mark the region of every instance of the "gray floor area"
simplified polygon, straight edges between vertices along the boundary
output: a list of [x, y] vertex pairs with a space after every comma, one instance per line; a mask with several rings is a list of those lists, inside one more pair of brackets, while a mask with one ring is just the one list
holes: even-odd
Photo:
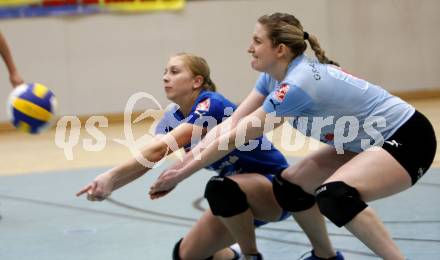
[[[0, 177], [0, 213], [3, 217], [0, 221], [0, 260], [43, 259], [77, 260], [86, 259], [103, 260], [126, 259], [131, 260], [144, 259], [171, 259], [171, 250], [176, 240], [185, 234], [201, 213], [200, 209], [207, 206], [205, 201], [201, 199], [205, 183], [212, 174], [205, 171], [197, 174], [178, 186], [171, 194], [159, 200], [152, 201], [147, 198], [148, 188], [161, 171], [161, 167], [131, 184], [113, 193], [112, 200], [99, 203], [92, 203], [83, 198], [76, 198], [74, 194], [84, 185], [106, 169], [94, 169], [59, 172], [35, 173], [25, 175]], [[431, 169], [419, 184], [404, 193], [370, 204], [376, 209], [397, 242], [409, 259], [440, 259], [440, 169]], [[266, 259], [297, 259], [310, 248], [307, 239], [291, 218], [282, 222], [269, 224], [257, 231], [259, 246]], [[344, 229], [339, 229], [329, 222], [328, 227], [334, 245], [343, 252], [346, 258], [359, 260], [378, 259], [368, 249]]]

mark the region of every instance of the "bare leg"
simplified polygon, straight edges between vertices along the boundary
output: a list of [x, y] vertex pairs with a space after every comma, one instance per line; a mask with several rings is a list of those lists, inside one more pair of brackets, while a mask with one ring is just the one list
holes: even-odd
[[[307, 156], [297, 163], [288, 168], [282, 173], [282, 177], [287, 180], [302, 187], [308, 194], [314, 194], [315, 189], [319, 186], [340, 167], [355, 156], [356, 154], [348, 152], [342, 155], [337, 154], [333, 147], [325, 147]], [[316, 204], [311, 208], [303, 211], [292, 213], [295, 219], [307, 236], [311, 243], [316, 255], [323, 258], [335, 257], [336, 253], [329, 238], [324, 219]]]
[[[343, 166], [325, 182], [342, 181], [351, 186], [356, 188], [364, 201], [370, 201], [389, 196], [407, 189], [411, 186], [411, 179], [406, 171], [389, 153], [382, 149], [378, 151], [366, 151], [359, 154]], [[347, 224], [346, 228], [356, 236], [376, 254], [384, 259], [404, 259], [403, 255], [400, 251], [383, 224], [371, 208], [366, 208]]]
[[235, 256], [231, 249], [229, 248], [225, 248], [215, 253], [213, 257], [213, 260], [230, 260], [234, 258]]
[[239, 242], [242, 252], [246, 254], [257, 253], [256, 241], [255, 236], [254, 217], [260, 220], [267, 221], [273, 221], [278, 220], [281, 215], [282, 210], [277, 203], [272, 191], [272, 183], [265, 177], [260, 174], [244, 174], [231, 176], [232, 179], [238, 183], [240, 187], [246, 194], [250, 209], [243, 213], [230, 218], [222, 218], [214, 216], [210, 210], [207, 210], [197, 223], [193, 227], [188, 234], [183, 240], [180, 247], [180, 257], [183, 259], [203, 259], [211, 256], [215, 254], [216, 258], [224, 259], [223, 257], [231, 251], [224, 248], [236, 242]]
[[255, 229], [253, 221], [254, 217], [251, 210], [249, 209], [244, 212], [238, 215], [231, 217], [227, 218], [219, 217], [220, 219], [230, 232], [232, 236], [239, 243], [242, 253], [246, 255], [259, 253], [256, 245]]
[[214, 253], [224, 249], [235, 242], [229, 232], [226, 228], [216, 216], [212, 215], [212, 212], [208, 209], [191, 229], [189, 233], [184, 238], [180, 246], [180, 256], [182, 260], [193, 259], [204, 259], [214, 255]]
[[299, 212], [294, 213], [293, 215], [298, 224], [305, 232], [313, 248], [316, 255], [323, 258], [329, 258], [337, 255], [332, 245], [328, 235], [326, 227], [324, 218], [320, 212], [316, 204], [312, 208]]
[[398, 260], [401, 259], [405, 259], [397, 246], [392, 239], [391, 236], [383, 224], [378, 217], [371, 208], [368, 207], [360, 213], [350, 222], [345, 226], [349, 231], [363, 242], [368, 247], [379, 255], [384, 259], [388, 259], [390, 260], [394, 259]]
[[265, 177], [259, 174], [242, 174], [229, 177], [238, 183], [240, 187], [246, 195], [249, 206], [249, 209], [242, 213], [229, 218], [218, 217], [228, 229], [235, 240], [239, 244], [243, 254], [245, 255], [259, 253], [256, 244], [254, 221], [254, 218], [265, 221], [277, 221], [281, 215], [282, 210], [276, 201], [272, 191], [272, 183]]

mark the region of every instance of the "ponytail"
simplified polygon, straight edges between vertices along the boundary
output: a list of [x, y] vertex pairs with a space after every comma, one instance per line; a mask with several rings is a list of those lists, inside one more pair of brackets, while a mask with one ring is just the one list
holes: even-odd
[[340, 65], [338, 63], [334, 61], [329, 59], [325, 54], [325, 52], [321, 47], [316, 36], [307, 33], [307, 39], [309, 42], [310, 46], [314, 52], [320, 63], [327, 64], [332, 64], [338, 66]]
[[217, 87], [216, 86], [213, 81], [209, 78], [208, 78], [204, 80], [204, 84], [202, 86], [203, 89], [208, 91], [215, 92], [216, 92]]

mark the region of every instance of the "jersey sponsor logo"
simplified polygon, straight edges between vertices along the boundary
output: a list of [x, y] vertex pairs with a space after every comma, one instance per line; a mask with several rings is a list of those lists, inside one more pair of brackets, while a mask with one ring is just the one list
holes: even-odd
[[207, 99], [201, 102], [197, 105], [196, 110], [201, 111], [209, 111], [210, 105], [210, 99]]
[[284, 99], [289, 89], [289, 85], [287, 84], [283, 84], [279, 87], [280, 88], [275, 91], [274, 96], [277, 101], [282, 102]]
[[322, 78], [317, 68], [317, 64], [318, 64], [315, 60], [314, 62], [310, 62], [308, 65], [311, 67], [314, 79], [317, 81], [321, 79]]
[[199, 116], [203, 116], [205, 113], [209, 111], [210, 105], [210, 99], [206, 99], [204, 100], [198, 104], [195, 110], [195, 113], [199, 115]]

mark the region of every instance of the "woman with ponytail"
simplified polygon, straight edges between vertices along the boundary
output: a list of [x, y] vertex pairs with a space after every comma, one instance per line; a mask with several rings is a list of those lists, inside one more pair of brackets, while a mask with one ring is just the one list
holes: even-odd
[[[436, 149], [436, 137], [430, 121], [409, 104], [378, 86], [343, 71], [338, 64], [327, 57], [316, 36], [305, 31], [297, 18], [290, 14], [276, 13], [259, 17], [248, 52], [252, 55], [251, 67], [261, 73], [254, 89], [231, 117], [232, 127], [228, 132], [216, 136], [216, 141], [198, 146], [205, 147], [200, 155], [201, 160], [196, 160], [193, 155], [187, 154], [183, 163], [166, 171], [152, 187], [152, 193], [172, 188], [179, 176], [186, 176], [223, 156], [236, 147], [235, 140], [237, 136], [245, 134], [245, 142], [259, 137], [266, 131], [265, 122], [276, 122], [277, 117], [291, 118], [290, 123], [300, 132], [327, 144], [303, 158], [296, 164], [291, 166], [275, 177], [273, 191], [278, 203], [283, 209], [291, 212], [311, 241], [324, 241], [327, 235], [322, 214], [339, 227], [345, 227], [382, 259], [397, 260], [405, 258], [379, 218], [367, 203], [408, 189], [424, 175], [433, 161]], [[256, 250], [251, 229], [247, 235], [243, 233], [243, 227], [251, 224], [249, 214], [244, 213], [221, 219], [237, 240], [243, 252], [250, 257]], [[335, 253], [315, 246], [308, 259], [335, 259]], [[317, 59], [304, 55], [308, 42]], [[219, 144], [227, 145], [229, 149], [219, 149]]]

